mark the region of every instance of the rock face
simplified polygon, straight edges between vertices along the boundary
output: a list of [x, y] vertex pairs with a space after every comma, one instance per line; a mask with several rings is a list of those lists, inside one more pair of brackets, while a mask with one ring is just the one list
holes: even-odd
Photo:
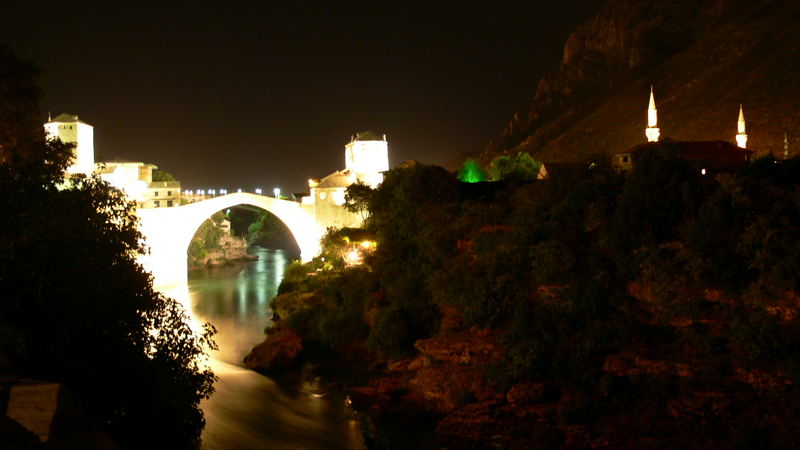
[[296, 357], [302, 350], [302, 339], [296, 332], [288, 328], [279, 328], [267, 336], [265, 341], [257, 345], [245, 356], [244, 363], [247, 368], [259, 371], [268, 371], [289, 368], [294, 362]]
[[780, 157], [784, 152], [784, 133], [788, 133], [790, 154], [800, 155], [800, 34], [800, 2], [793, 0], [673, 0], [609, 0], [596, 15], [581, 25], [566, 41], [560, 72], [542, 78], [529, 105], [516, 113], [502, 134], [488, 145], [480, 159], [486, 161], [497, 155], [526, 151], [543, 161], [577, 161], [598, 153], [612, 153], [629, 148], [645, 141], [646, 112], [650, 85], [654, 87], [662, 139], [668, 137], [677, 140], [733, 140], [736, 130], [739, 103], [743, 105], [749, 138], [748, 147], [759, 156], [771, 152]]
[[238, 261], [251, 261], [259, 258], [255, 255], [247, 254], [248, 245], [247, 241], [242, 238], [227, 235], [221, 237], [219, 243], [219, 248], [209, 250], [207, 256], [196, 261], [192, 261], [192, 268], [211, 267], [220, 267], [231, 264]]

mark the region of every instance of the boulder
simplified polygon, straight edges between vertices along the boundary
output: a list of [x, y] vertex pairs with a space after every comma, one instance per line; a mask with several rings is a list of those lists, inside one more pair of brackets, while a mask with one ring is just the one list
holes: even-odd
[[268, 371], [289, 368], [294, 362], [297, 356], [302, 350], [302, 339], [295, 331], [288, 328], [281, 328], [268, 335], [264, 342], [257, 345], [245, 356], [244, 361], [245, 366], [250, 369], [260, 371]]

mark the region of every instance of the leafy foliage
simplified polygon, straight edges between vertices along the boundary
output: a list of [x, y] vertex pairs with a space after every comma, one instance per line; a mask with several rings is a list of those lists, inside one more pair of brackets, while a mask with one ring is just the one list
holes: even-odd
[[[752, 441], [772, 429], [777, 442], [787, 442], [799, 417], [796, 406], [800, 376], [800, 327], [796, 317], [800, 270], [800, 160], [759, 160], [738, 172], [703, 176], [667, 144], [636, 154], [632, 173], [618, 173], [602, 162], [572, 175], [528, 182], [535, 166], [527, 156], [497, 158], [489, 175], [509, 182], [468, 184], [435, 167], [409, 163], [388, 172], [382, 185], [370, 194], [367, 228], [379, 244], [361, 271], [344, 270], [331, 263], [300, 270], [291, 288], [317, 293], [322, 298], [293, 321], [315, 339], [333, 346], [365, 335], [368, 348], [387, 359], [413, 356], [417, 340], [472, 328], [489, 328], [502, 335], [505, 358], [484, 368], [492, 385], [505, 389], [522, 382], [545, 384], [559, 402], [558, 419], [563, 426], [578, 424], [597, 430], [613, 424], [615, 416], [623, 426], [607, 436], [624, 440], [632, 423], [638, 437], [684, 443], [711, 442], [710, 447]], [[541, 442], [564, 442], [559, 428], [545, 426], [531, 433]], [[337, 230], [331, 230], [324, 241], [328, 251], [345, 242]], [[345, 285], [359, 285], [358, 278], [372, 280], [352, 295], [341, 295]], [[724, 398], [722, 409], [706, 412], [700, 402]], [[335, 337], [336, 329], [347, 326], [359, 330], [341, 339]], [[468, 392], [460, 393], [458, 402], [476, 401]]]
[[497, 181], [509, 179], [526, 180], [531, 180], [536, 179], [542, 162], [535, 161], [528, 153], [520, 152], [514, 157], [503, 155], [493, 158], [489, 165], [488, 178], [493, 181]]
[[3, 119], [3, 157], [0, 163], [0, 236], [0, 288], [4, 293], [0, 308], [0, 353], [9, 361], [11, 370], [25, 377], [50, 380], [66, 384], [102, 426], [122, 444], [135, 448], [146, 446], [196, 447], [204, 421], [198, 402], [212, 394], [215, 376], [203, 363], [204, 351], [214, 346], [211, 327], [196, 335], [181, 304], [152, 290], [151, 278], [134, 260], [143, 249], [132, 204], [126, 203], [123, 194], [97, 178], [64, 179], [62, 174], [69, 161], [70, 148], [59, 142], [46, 143], [41, 125], [29, 126], [38, 99], [30, 77], [35, 71], [3, 50], [0, 54], [0, 89], [13, 93], [0, 101]]
[[476, 160], [470, 158], [464, 162], [461, 169], [458, 174], [458, 179], [462, 182], [473, 183], [485, 181], [489, 176]]
[[166, 171], [157, 169], [153, 171], [152, 176], [152, 181], [157, 182], [169, 182], [176, 181], [175, 177], [170, 173]]
[[348, 211], [361, 215], [362, 221], [367, 219], [369, 203], [374, 191], [370, 186], [365, 184], [359, 180], [348, 187], [345, 192], [345, 201], [344, 206]]

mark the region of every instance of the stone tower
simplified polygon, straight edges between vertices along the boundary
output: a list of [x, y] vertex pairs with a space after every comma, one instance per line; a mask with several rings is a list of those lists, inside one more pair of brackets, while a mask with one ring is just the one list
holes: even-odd
[[94, 169], [93, 127], [79, 119], [77, 115], [65, 114], [61, 114], [54, 119], [50, 119], [44, 126], [48, 138], [59, 138], [62, 142], [75, 144], [72, 163], [67, 169], [67, 174], [80, 174], [91, 175]]
[[360, 181], [374, 188], [383, 181], [383, 176], [382, 172], [389, 170], [388, 155], [388, 143], [384, 134], [382, 138], [368, 131], [356, 134], [345, 147], [345, 169], [350, 171], [356, 180]]

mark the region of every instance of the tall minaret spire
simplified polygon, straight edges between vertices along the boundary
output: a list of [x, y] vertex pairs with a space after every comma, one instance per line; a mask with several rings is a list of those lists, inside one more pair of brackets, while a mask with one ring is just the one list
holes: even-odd
[[785, 132], [784, 139], [784, 159], [789, 159], [789, 153], [788, 148], [789, 144], [788, 139], [788, 134], [789, 133]]
[[738, 131], [736, 137], [736, 141], [738, 146], [742, 148], [746, 148], [747, 140], [748, 137], [746, 133], [745, 121], [744, 118], [742, 105], [740, 103], [740, 108], [738, 122]]
[[657, 142], [659, 138], [660, 132], [659, 128], [657, 126], [657, 108], [656, 110], [652, 84], [651, 89], [649, 102], [648, 113], [648, 121], [646, 131], [646, 135], [649, 142]]

